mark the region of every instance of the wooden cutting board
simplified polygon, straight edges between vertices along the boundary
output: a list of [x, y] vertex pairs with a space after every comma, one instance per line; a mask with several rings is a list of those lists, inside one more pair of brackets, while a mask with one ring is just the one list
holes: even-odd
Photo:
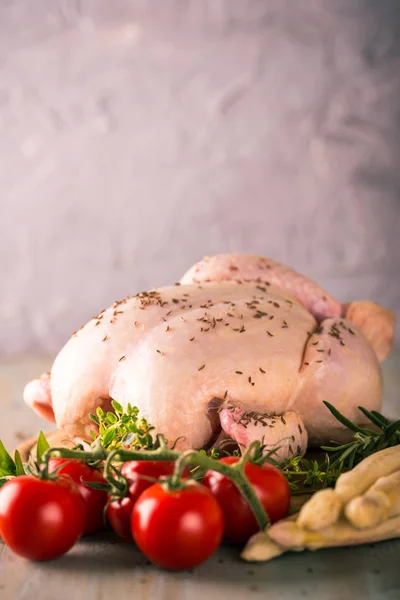
[[[45, 434], [48, 441], [51, 447], [72, 447], [74, 443], [68, 436], [66, 433], [61, 430], [56, 430]], [[20, 445], [17, 448], [21, 456], [22, 462], [28, 462], [30, 458], [34, 458], [36, 449], [37, 437], [38, 436], [34, 436], [25, 441]]]

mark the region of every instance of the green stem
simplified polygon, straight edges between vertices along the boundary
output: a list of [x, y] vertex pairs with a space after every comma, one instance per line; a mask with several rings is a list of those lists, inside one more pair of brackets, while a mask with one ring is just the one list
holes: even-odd
[[145, 452], [141, 451], [135, 451], [120, 449], [116, 449], [110, 452], [107, 457], [105, 462], [103, 475], [108, 482], [122, 494], [126, 493], [127, 485], [127, 480], [121, 475], [120, 477], [116, 477], [112, 465], [113, 462], [125, 462], [137, 460], [144, 461], [176, 461], [179, 457], [181, 453], [168, 449], [163, 442], [157, 450], [150, 450]]
[[220, 473], [230, 479], [236, 486], [250, 506], [259, 525], [260, 529], [264, 529], [269, 526], [270, 522], [268, 516], [247, 477], [244, 472], [245, 463], [252, 454], [258, 452], [260, 443], [257, 441], [249, 445], [244, 454], [239, 461], [233, 465], [229, 465], [213, 459], [204, 454], [190, 450], [182, 454], [176, 462], [175, 471], [171, 481], [174, 486], [180, 479], [184, 466], [188, 464], [208, 470], [213, 470]]
[[200, 467], [204, 469], [217, 471], [232, 481], [249, 504], [261, 529], [265, 529], [269, 524], [269, 518], [244, 472], [245, 463], [251, 456], [259, 451], [259, 442], [253, 442], [247, 449], [239, 461], [233, 465], [226, 464], [211, 458], [204, 454], [194, 450], [189, 450], [183, 453], [170, 449], [163, 445], [156, 449], [144, 452], [143, 450], [133, 451], [122, 449], [116, 449], [110, 452], [103, 448], [99, 447], [90, 451], [72, 450], [64, 448], [54, 448], [47, 450], [43, 456], [44, 474], [48, 473], [48, 462], [51, 456], [63, 458], [84, 459], [94, 461], [100, 461], [105, 460], [104, 471], [104, 476], [110, 485], [122, 492], [126, 489], [126, 481], [116, 477], [112, 467], [112, 462], [124, 462], [137, 460], [144, 461], [176, 461], [176, 469], [171, 481], [172, 485], [177, 484], [179, 478], [185, 465], [189, 464], [195, 467]]
[[44, 467], [43, 472], [44, 478], [48, 477], [49, 461], [51, 457], [58, 458], [68, 458], [80, 460], [101, 461], [107, 459], [108, 451], [99, 445], [97, 448], [88, 451], [80, 450], [74, 450], [62, 447], [58, 448], [50, 448], [43, 453], [42, 462]]

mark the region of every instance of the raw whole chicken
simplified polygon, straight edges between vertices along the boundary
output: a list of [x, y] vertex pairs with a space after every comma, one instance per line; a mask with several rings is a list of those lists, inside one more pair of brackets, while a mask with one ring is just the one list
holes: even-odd
[[87, 439], [92, 425], [87, 416], [101, 405], [107, 411], [113, 398], [125, 407], [130, 402], [172, 443], [178, 438], [179, 449], [207, 447], [228, 436], [244, 448], [253, 440], [258, 439], [269, 449], [275, 448], [278, 460], [305, 453], [307, 446], [346, 439], [346, 430], [335, 421], [322, 401], [326, 399], [352, 420], [362, 424], [363, 416], [357, 407], [361, 404], [370, 410], [379, 410], [381, 403], [381, 372], [379, 363], [390, 351], [394, 328], [394, 314], [371, 302], [358, 302], [342, 305], [313, 282], [290, 269], [264, 257], [237, 254], [208, 257], [192, 267], [177, 284], [125, 298], [100, 313], [71, 337], [55, 359], [51, 372], [29, 383], [24, 390], [24, 400], [45, 418], [55, 420], [58, 426], [75, 438]]

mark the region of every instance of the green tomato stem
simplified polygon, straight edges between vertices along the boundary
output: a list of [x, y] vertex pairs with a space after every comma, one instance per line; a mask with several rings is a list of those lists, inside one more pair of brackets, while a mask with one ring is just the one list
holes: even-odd
[[253, 488], [246, 476], [244, 470], [246, 462], [254, 452], [258, 452], [260, 443], [255, 440], [246, 450], [244, 454], [239, 461], [233, 465], [226, 464], [211, 458], [197, 451], [189, 450], [181, 455], [177, 460], [174, 474], [172, 477], [172, 485], [176, 484], [180, 479], [184, 466], [188, 464], [208, 470], [213, 470], [220, 473], [230, 479], [236, 486], [251, 508], [258, 523], [261, 530], [267, 528], [270, 524], [269, 518]]
[[43, 453], [42, 460], [43, 468], [42, 473], [44, 478], [48, 478], [49, 474], [49, 461], [51, 457], [58, 458], [68, 458], [80, 460], [101, 461], [107, 459], [108, 451], [99, 445], [95, 448], [87, 451], [81, 450], [74, 450], [61, 447], [59, 448], [50, 448]]
[[259, 452], [260, 443], [256, 441], [251, 444], [237, 463], [230, 465], [217, 461], [198, 451], [192, 450], [183, 453], [170, 449], [163, 444], [155, 450], [143, 451], [132, 451], [119, 448], [110, 452], [103, 447], [99, 446], [90, 451], [74, 450], [63, 448], [51, 448], [43, 454], [44, 476], [48, 475], [48, 461], [52, 457], [66, 458], [95, 461], [105, 461], [104, 470], [104, 477], [111, 486], [122, 492], [126, 489], [126, 482], [116, 477], [113, 471], [112, 463], [138, 460], [143, 461], [176, 461], [176, 467], [170, 483], [173, 487], [179, 483], [184, 466], [189, 464], [195, 467], [200, 467], [206, 470], [213, 470], [222, 474], [232, 481], [249, 504], [261, 529], [265, 529], [269, 524], [269, 518], [244, 472], [245, 463], [254, 454]]

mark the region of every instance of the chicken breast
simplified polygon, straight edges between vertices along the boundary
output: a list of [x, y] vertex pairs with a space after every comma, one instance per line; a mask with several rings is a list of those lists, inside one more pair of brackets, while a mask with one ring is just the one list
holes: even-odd
[[[290, 404], [297, 385], [297, 376], [308, 334], [317, 326], [315, 320], [303, 307], [284, 296], [269, 291], [268, 287], [248, 283], [240, 285], [236, 282], [202, 283], [202, 289], [210, 300], [198, 308], [191, 299], [192, 307], [168, 316], [166, 321], [162, 320], [143, 337], [116, 370], [111, 380], [110, 395], [124, 406], [129, 402], [137, 406], [142, 414], [161, 432], [167, 432], [170, 443], [183, 434], [186, 438], [177, 445], [182, 449], [193, 447], [200, 448], [207, 444], [214, 433], [209, 416], [210, 406], [216, 400], [227, 401], [250, 410], [279, 414], [286, 411]], [[181, 286], [180, 293], [187, 291], [189, 300], [196, 288]]]

